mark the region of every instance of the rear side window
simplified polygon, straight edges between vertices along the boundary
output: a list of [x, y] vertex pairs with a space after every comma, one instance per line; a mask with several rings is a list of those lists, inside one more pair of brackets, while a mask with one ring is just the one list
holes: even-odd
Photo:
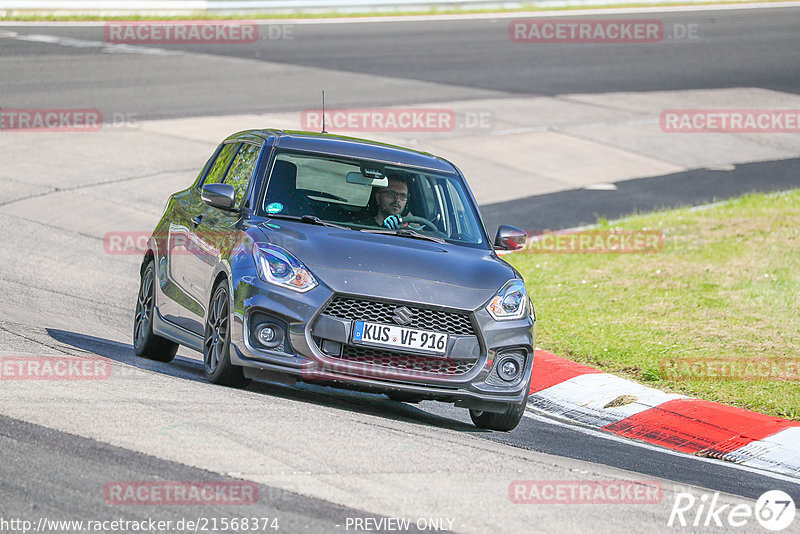
[[207, 175], [204, 184], [217, 183], [221, 183], [225, 176], [226, 172], [229, 167], [238, 147], [238, 143], [231, 143], [225, 145], [212, 166]]
[[260, 150], [260, 146], [249, 144], [243, 144], [236, 156], [223, 182], [233, 186], [235, 190], [235, 206], [240, 209], [255, 169]]

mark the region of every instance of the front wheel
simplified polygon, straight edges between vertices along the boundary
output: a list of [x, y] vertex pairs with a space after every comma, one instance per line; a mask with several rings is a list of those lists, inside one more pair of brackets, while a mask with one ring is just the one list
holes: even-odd
[[134, 351], [137, 356], [162, 362], [168, 362], [172, 361], [178, 349], [178, 344], [153, 333], [153, 322], [156, 311], [155, 304], [155, 271], [154, 264], [152, 260], [147, 263], [141, 278], [135, 313], [133, 336], [134, 346]]
[[229, 297], [226, 280], [222, 280], [215, 288], [210, 304], [205, 325], [204, 348], [204, 369], [206, 377], [211, 383], [241, 388], [246, 386], [250, 381], [244, 377], [242, 367], [231, 364], [230, 357], [230, 324]]
[[525, 399], [521, 404], [513, 404], [508, 406], [504, 412], [498, 413], [475, 410], [470, 409], [470, 417], [475, 425], [479, 428], [498, 431], [510, 431], [516, 428], [520, 422], [524, 414], [527, 403], [527, 395]]

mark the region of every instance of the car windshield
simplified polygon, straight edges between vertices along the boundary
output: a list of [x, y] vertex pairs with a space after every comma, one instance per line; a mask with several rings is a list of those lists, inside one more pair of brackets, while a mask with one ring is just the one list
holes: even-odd
[[[329, 223], [365, 232], [395, 233], [408, 237], [431, 238], [474, 247], [486, 246], [485, 235], [473, 204], [458, 176], [364, 160], [357, 161], [329, 155], [284, 152], [277, 155], [270, 173], [267, 190], [260, 208], [260, 215], [275, 217], [302, 217], [305, 222], [320, 224]], [[398, 226], [382, 225], [385, 218], [393, 215], [399, 218]]]

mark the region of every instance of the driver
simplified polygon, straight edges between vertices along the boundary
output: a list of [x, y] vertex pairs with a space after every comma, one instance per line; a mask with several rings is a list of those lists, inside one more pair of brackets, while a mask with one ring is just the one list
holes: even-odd
[[358, 224], [373, 226], [380, 226], [391, 229], [398, 229], [402, 224], [402, 219], [400, 215], [405, 208], [408, 200], [408, 185], [404, 180], [394, 177], [389, 177], [387, 187], [381, 188], [376, 188], [373, 192], [375, 204], [377, 208], [375, 213], [366, 213], [361, 219], [354, 221]]

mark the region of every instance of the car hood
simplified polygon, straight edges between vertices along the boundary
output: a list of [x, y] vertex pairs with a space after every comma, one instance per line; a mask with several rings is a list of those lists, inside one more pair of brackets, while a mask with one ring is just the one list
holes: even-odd
[[321, 282], [336, 292], [464, 309], [474, 310], [485, 304], [509, 279], [517, 277], [517, 273], [492, 251], [391, 235], [377, 234], [313, 225], [285, 220], [273, 219], [259, 226], [267, 241], [290, 252], [303, 262]]

